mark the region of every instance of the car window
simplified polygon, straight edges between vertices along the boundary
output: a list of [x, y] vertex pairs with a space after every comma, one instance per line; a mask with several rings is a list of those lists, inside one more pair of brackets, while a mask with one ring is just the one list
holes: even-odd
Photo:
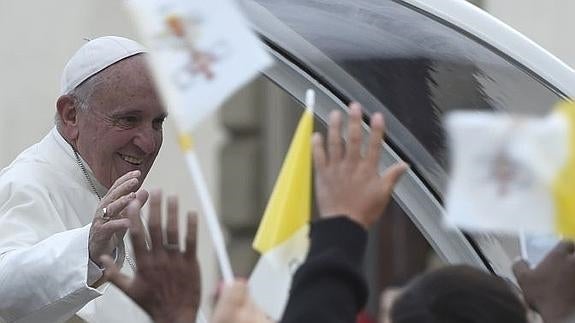
[[[431, 179], [436, 171], [422, 155], [428, 153], [443, 169], [448, 168], [441, 121], [445, 112], [453, 110], [485, 110], [500, 109], [515, 112], [546, 113], [561, 97], [526, 70], [495, 50], [464, 33], [403, 5], [399, 2], [384, 0], [343, 1], [339, 0], [257, 0], [257, 2], [356, 81], [374, 97], [379, 104], [365, 105], [370, 112], [388, 110], [416, 140], [418, 144], [401, 144], [406, 138], [391, 134], [408, 158]], [[359, 100], [354, 94], [347, 84], [340, 84], [339, 79], [328, 70], [317, 70], [319, 74], [337, 89]], [[442, 195], [444, 183], [430, 183]]]
[[[407, 160], [440, 202], [443, 198], [449, 169], [442, 126], [442, 118], [446, 112], [454, 110], [501, 110], [513, 113], [546, 114], [563, 96], [547, 82], [508, 56], [462, 30], [398, 1], [384, 0], [254, 0], [267, 13], [282, 24], [284, 28], [265, 35], [283, 51], [283, 55], [307, 71], [341, 98], [361, 101], [369, 113], [384, 111], [389, 127], [389, 142], [402, 157]], [[469, 236], [471, 241], [483, 254], [485, 263], [497, 273], [509, 276], [509, 264], [518, 252], [516, 237], [483, 234]]]

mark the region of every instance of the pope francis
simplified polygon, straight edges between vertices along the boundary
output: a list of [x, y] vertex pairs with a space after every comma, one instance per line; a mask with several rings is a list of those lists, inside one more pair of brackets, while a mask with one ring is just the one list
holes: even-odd
[[148, 322], [149, 318], [120, 291], [106, 283], [102, 284], [101, 255], [110, 255], [122, 270], [129, 274], [134, 271], [134, 262], [123, 240], [129, 221], [123, 214], [124, 208], [133, 198], [145, 202], [149, 194], [140, 187], [154, 161], [162, 143], [162, 124], [166, 116], [155, 90], [145, 62], [145, 49], [137, 43], [125, 38], [108, 36], [89, 41], [70, 59], [63, 71], [61, 82], [61, 94], [56, 103], [56, 126], [39, 142], [25, 150], [7, 167], [0, 172], [0, 322]]

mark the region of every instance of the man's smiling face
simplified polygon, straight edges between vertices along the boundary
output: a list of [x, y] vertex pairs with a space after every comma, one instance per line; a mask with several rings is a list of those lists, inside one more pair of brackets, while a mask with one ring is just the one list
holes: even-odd
[[160, 149], [162, 142], [162, 125], [166, 114], [157, 95], [143, 55], [139, 54], [120, 61], [102, 71], [101, 80], [94, 87], [93, 92], [83, 104], [87, 107], [78, 111], [78, 131], [75, 145], [77, 150], [93, 171], [96, 178], [105, 187], [110, 188], [114, 181], [129, 171], [140, 170], [142, 175], [140, 179], [140, 185], [148, 173]]

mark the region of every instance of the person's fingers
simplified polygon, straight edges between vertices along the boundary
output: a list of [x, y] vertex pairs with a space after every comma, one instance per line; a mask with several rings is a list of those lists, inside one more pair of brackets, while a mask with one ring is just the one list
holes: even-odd
[[139, 189], [135, 194], [136, 194], [136, 199], [138, 199], [140, 201], [141, 205], [144, 205], [146, 202], [149, 196], [149, 194], [147, 190], [143, 189]]
[[361, 125], [362, 117], [361, 106], [356, 102], [350, 104], [349, 120], [348, 127], [348, 139], [347, 144], [345, 150], [345, 160], [349, 163], [353, 164], [357, 163], [361, 156], [362, 136], [362, 129]]
[[127, 181], [133, 178], [139, 178], [141, 174], [141, 171], [137, 170], [136, 170], [129, 172], [118, 178], [112, 185], [109, 190], [110, 191], [115, 190], [118, 186]]
[[343, 150], [341, 134], [342, 117], [340, 111], [332, 111], [329, 116], [328, 137], [328, 152], [329, 164], [333, 161], [337, 162], [343, 158]]
[[369, 141], [369, 145], [366, 160], [367, 158], [368, 163], [373, 166], [377, 165], [379, 160], [382, 146], [381, 142], [383, 137], [384, 129], [384, 122], [383, 117], [381, 113], [375, 113], [371, 118], [371, 124], [370, 122], [371, 131]]
[[382, 180], [384, 189], [384, 195], [390, 195], [400, 178], [405, 172], [409, 167], [405, 162], [399, 162], [386, 169], [382, 176]]
[[125, 293], [129, 294], [130, 287], [132, 282], [132, 279], [120, 272], [119, 268], [118, 268], [111, 257], [107, 255], [104, 255], [99, 258], [105, 269], [104, 274], [104, 278], [112, 283]]
[[126, 211], [127, 217], [130, 222], [129, 229], [135, 260], [142, 259], [147, 253], [145, 229], [144, 228], [141, 217], [141, 209], [142, 205], [140, 200], [136, 199], [129, 204]]
[[166, 233], [164, 241], [166, 245], [170, 248], [178, 246], [178, 252], [179, 250], [179, 245], [178, 222], [178, 201], [176, 196], [170, 195], [167, 199], [167, 214]]
[[191, 259], [196, 257], [197, 239], [197, 224], [198, 218], [196, 213], [191, 211], [187, 213], [187, 228], [186, 241], [185, 258]]
[[129, 194], [135, 191], [139, 184], [138, 178], [130, 178], [112, 190], [113, 189], [109, 190], [107, 194], [102, 198], [101, 205], [106, 207], [110, 204], [124, 196]]
[[312, 140], [313, 152], [313, 156], [314, 164], [316, 171], [319, 170], [321, 171], [326, 165], [327, 159], [326, 161], [326, 156], [324, 148], [323, 137], [320, 133], [314, 133]]
[[112, 219], [117, 218], [121, 216], [123, 210], [127, 207], [130, 202], [136, 198], [136, 193], [132, 192], [125, 195], [123, 196], [118, 199], [117, 199], [106, 206], [106, 216]]
[[521, 287], [522, 286], [527, 278], [531, 274], [532, 270], [529, 265], [527, 261], [523, 259], [521, 259], [517, 261], [512, 265], [512, 269], [513, 273], [517, 280], [517, 281]]
[[100, 227], [101, 235], [107, 240], [111, 239], [112, 236], [117, 233], [122, 233], [122, 234], [129, 228], [130, 224], [130, 220], [126, 218], [121, 218], [117, 219], [113, 219], [107, 222], [102, 224]]
[[161, 203], [162, 195], [161, 190], [155, 190], [150, 191], [149, 202], [149, 212], [148, 223], [150, 235], [151, 243], [152, 244], [151, 249], [153, 251], [158, 251], [163, 249], [162, 242], [161, 210]]

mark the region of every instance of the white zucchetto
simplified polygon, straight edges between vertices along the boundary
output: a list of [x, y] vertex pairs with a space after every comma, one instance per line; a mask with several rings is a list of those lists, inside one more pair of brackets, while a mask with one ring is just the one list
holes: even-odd
[[91, 40], [82, 46], [72, 57], [67, 63], [63, 71], [61, 79], [61, 95], [67, 94], [76, 87], [89, 78], [108, 67], [121, 60], [134, 55], [147, 52], [146, 48], [135, 41], [126, 38], [115, 36], [105, 36]]

